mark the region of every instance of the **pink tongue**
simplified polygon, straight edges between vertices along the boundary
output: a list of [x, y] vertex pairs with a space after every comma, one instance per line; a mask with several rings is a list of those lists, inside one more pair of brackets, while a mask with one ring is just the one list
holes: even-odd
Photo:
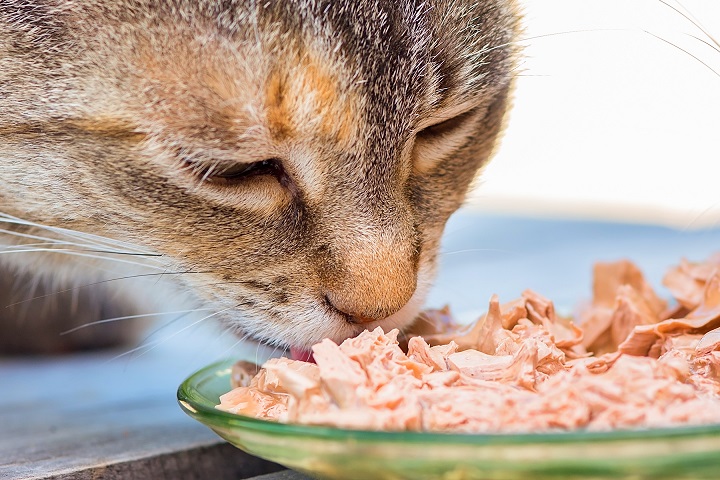
[[296, 360], [313, 363], [316, 363], [313, 356], [312, 351], [291, 347], [290, 351], [290, 355], [291, 359]]

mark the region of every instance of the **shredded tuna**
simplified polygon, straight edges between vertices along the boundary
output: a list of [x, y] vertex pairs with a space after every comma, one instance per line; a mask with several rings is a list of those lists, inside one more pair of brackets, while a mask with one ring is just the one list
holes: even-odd
[[398, 340], [398, 330], [384, 331], [379, 327], [338, 344], [326, 339], [311, 348], [315, 363], [284, 358], [270, 359], [256, 374], [256, 366], [241, 361], [233, 371], [234, 389], [221, 397], [221, 410], [282, 422], [356, 429], [482, 433], [665, 427], [675, 425], [720, 423], [720, 256], [699, 264], [684, 261], [668, 273], [663, 282], [677, 297], [677, 306], [670, 306], [656, 295], [638, 268], [628, 261], [599, 264], [594, 268], [594, 298], [578, 317], [578, 324], [557, 314], [551, 301], [528, 289], [519, 299], [503, 304], [493, 295], [487, 313], [471, 326], [457, 325], [448, 309], [424, 311], [413, 334]]

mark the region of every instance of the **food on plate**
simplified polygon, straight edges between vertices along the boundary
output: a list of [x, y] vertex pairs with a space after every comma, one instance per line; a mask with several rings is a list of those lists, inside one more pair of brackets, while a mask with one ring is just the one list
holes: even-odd
[[600, 430], [720, 423], [720, 256], [701, 263], [684, 262], [667, 273], [664, 282], [677, 301], [672, 306], [657, 295], [632, 262], [598, 263], [594, 269], [593, 301], [578, 314], [577, 322], [557, 314], [551, 301], [529, 289], [520, 298], [503, 304], [493, 295], [487, 313], [472, 325], [457, 325], [448, 309], [424, 311], [413, 334], [400, 339], [398, 330], [384, 331], [379, 327], [338, 344], [326, 339], [312, 347], [315, 363], [284, 358], [269, 359], [256, 374], [254, 364], [239, 364], [233, 375], [236, 388], [220, 397], [220, 410], [281, 422], [355, 429], [429, 431], [474, 433], [539, 432], [577, 429]]

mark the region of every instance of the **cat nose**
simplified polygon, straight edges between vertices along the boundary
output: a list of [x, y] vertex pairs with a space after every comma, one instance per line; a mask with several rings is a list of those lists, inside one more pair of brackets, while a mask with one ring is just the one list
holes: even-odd
[[417, 286], [415, 265], [407, 265], [407, 269], [400, 273], [396, 271], [391, 273], [379, 266], [378, 270], [361, 274], [347, 274], [331, 283], [329, 287], [325, 292], [325, 298], [328, 304], [345, 315], [348, 323], [363, 324], [379, 321], [394, 314], [405, 306], [414, 294]]
[[338, 226], [328, 235], [334, 242], [324, 244], [314, 257], [318, 259], [319, 273], [323, 283], [322, 291], [329, 306], [344, 314], [348, 322], [362, 324], [380, 321], [394, 314], [403, 308], [415, 294], [421, 254], [420, 242], [415, 227], [407, 218], [411, 218], [410, 213], [406, 212], [396, 219], [384, 218], [380, 225], [368, 220], [360, 230], [356, 227], [357, 217], [351, 225]]
[[398, 296], [392, 299], [386, 298], [373, 301], [372, 299], [364, 299], [360, 302], [356, 301], [351, 297], [333, 292], [326, 293], [325, 298], [328, 304], [344, 315], [349, 323], [356, 324], [366, 324], [379, 321], [394, 314], [405, 306], [412, 296], [415, 289], [413, 286], [412, 290], [402, 296]]
[[341, 313], [345, 316], [348, 323], [355, 324], [366, 324], [381, 320], [378, 318], [367, 317], [362, 315], [352, 314], [338, 308], [326, 294], [326, 300], [333, 308]]

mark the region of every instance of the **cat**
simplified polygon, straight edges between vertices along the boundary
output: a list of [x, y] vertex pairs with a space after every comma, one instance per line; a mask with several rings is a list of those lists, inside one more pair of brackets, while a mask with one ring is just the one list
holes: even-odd
[[0, 254], [0, 300], [7, 305], [0, 317], [0, 350], [26, 351], [89, 347], [127, 341], [124, 329], [95, 329], [75, 345], [57, 332], [111, 315], [132, 315], [128, 295], [98, 277], [103, 269], [142, 264], [156, 275], [172, 276], [179, 288], [194, 292], [227, 328], [263, 342], [301, 350], [326, 337], [338, 341], [379, 325], [386, 329], [409, 326], [420, 309], [433, 279], [442, 229], [494, 151], [510, 106], [520, 24], [519, 7], [511, 0], [354, 1], [310, 0], [119, 0], [0, 0]]

